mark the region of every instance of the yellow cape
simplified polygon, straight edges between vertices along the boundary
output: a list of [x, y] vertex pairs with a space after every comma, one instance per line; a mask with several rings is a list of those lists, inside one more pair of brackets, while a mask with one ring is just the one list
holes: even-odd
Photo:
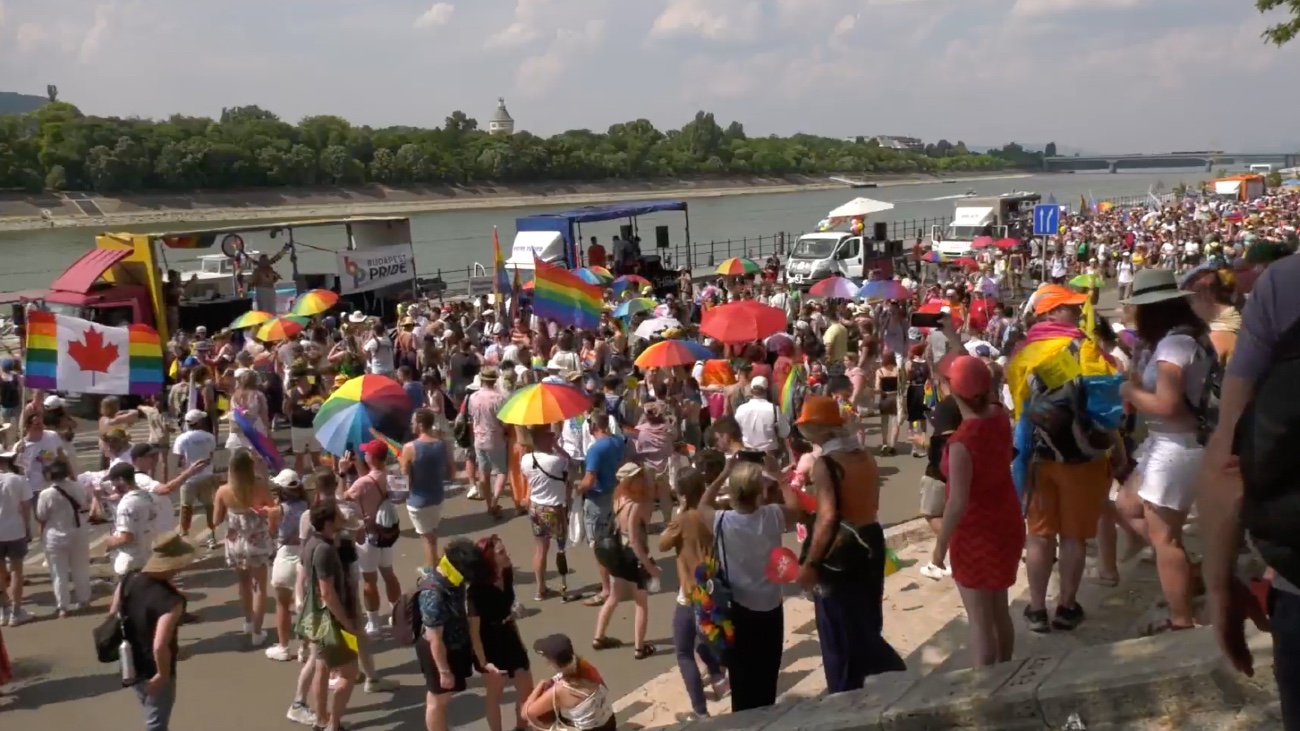
[[[1052, 359], [1071, 343], [1071, 337], [1057, 337], [1030, 342], [1020, 349], [1011, 359], [1006, 368], [1006, 381], [1011, 392], [1014, 409], [1013, 420], [1018, 420], [1029, 394], [1028, 378], [1038, 367]], [[1116, 374], [1116, 369], [1104, 355], [1102, 350], [1091, 340], [1084, 340], [1081, 344], [1079, 354], [1080, 373], [1084, 376], [1102, 376]]]

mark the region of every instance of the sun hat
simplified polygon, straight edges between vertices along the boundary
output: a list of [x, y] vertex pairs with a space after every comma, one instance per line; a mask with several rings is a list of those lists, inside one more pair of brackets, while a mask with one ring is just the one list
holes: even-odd
[[634, 463], [625, 463], [616, 471], [616, 479], [620, 481], [629, 479], [641, 473], [643, 468], [639, 465]]
[[1172, 270], [1160, 268], [1142, 269], [1135, 275], [1133, 285], [1132, 294], [1128, 299], [1120, 301], [1122, 305], [1139, 305], [1152, 304], [1169, 300], [1189, 297], [1192, 293], [1180, 289], [1176, 276]]
[[837, 402], [833, 397], [818, 395], [811, 395], [806, 397], [797, 420], [796, 425], [811, 425], [837, 427], [844, 425], [844, 417]]
[[495, 382], [498, 377], [498, 369], [494, 366], [485, 366], [480, 372], [476, 378], [481, 382]]
[[348, 315], [348, 322], [355, 324], [360, 324], [366, 322], [367, 316], [359, 310], [356, 310]]
[[1041, 315], [1063, 306], [1076, 306], [1083, 305], [1088, 299], [1088, 295], [1057, 285], [1048, 284], [1041, 287], [1032, 296], [1034, 314]]
[[186, 541], [178, 533], [169, 533], [160, 537], [153, 542], [150, 555], [142, 569], [142, 573], [167, 573], [179, 571], [194, 562], [196, 552], [194, 546]]
[[992, 385], [992, 375], [990, 369], [977, 357], [966, 355], [955, 359], [949, 368], [947, 377], [951, 392], [960, 398], [969, 400], [989, 393]]

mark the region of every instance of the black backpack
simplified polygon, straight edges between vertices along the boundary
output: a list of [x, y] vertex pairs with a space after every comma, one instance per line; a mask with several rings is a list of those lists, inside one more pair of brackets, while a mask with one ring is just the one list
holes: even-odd
[[1300, 473], [1300, 402], [1294, 398], [1295, 383], [1300, 382], [1300, 319], [1285, 331], [1274, 346], [1270, 363], [1264, 374], [1255, 382], [1253, 398], [1244, 411], [1235, 429], [1233, 451], [1239, 457], [1244, 489], [1241, 513], [1242, 523], [1266, 563], [1290, 582], [1300, 584], [1300, 486], [1296, 476]]
[[[1025, 407], [1026, 416], [1033, 429], [1033, 448], [1035, 456], [1040, 459], [1068, 464], [1078, 464], [1091, 462], [1106, 456], [1111, 445], [1110, 433], [1093, 423], [1087, 412], [1087, 391], [1080, 376], [1053, 388], [1043, 382], [1036, 372], [1028, 375], [1029, 397]], [[1068, 346], [1072, 355], [1077, 359], [1081, 341], [1075, 340]]]
[[1197, 359], [1209, 359], [1209, 368], [1199, 397], [1195, 403], [1184, 394], [1184, 400], [1197, 422], [1196, 439], [1201, 446], [1206, 445], [1210, 436], [1217, 426], [1219, 417], [1219, 403], [1221, 387], [1224, 370], [1214, 346], [1206, 333], [1196, 337], [1189, 329], [1179, 327], [1171, 330], [1169, 334], [1185, 334], [1194, 338], [1198, 348]]

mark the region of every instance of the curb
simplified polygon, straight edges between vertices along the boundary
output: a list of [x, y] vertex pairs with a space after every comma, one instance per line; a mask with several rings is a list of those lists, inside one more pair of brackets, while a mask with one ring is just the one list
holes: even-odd
[[1239, 710], [1273, 704], [1278, 698], [1272, 671], [1271, 636], [1254, 631], [1247, 640], [1259, 666], [1253, 679], [1235, 672], [1223, 660], [1212, 629], [1202, 629], [1082, 648], [1066, 653], [1034, 656], [990, 667], [931, 674], [918, 679], [905, 671], [869, 677], [863, 690], [782, 703], [766, 708], [693, 721], [668, 727], [682, 731], [879, 731], [935, 731], [939, 729], [997, 729], [1001, 731], [1040, 731], [1045, 728], [1066, 728], [1075, 715], [1091, 728], [1139, 722], [1147, 719]]
[[886, 546], [893, 550], [898, 551], [914, 543], [935, 537], [926, 518], [918, 517], [889, 527], [884, 530]]

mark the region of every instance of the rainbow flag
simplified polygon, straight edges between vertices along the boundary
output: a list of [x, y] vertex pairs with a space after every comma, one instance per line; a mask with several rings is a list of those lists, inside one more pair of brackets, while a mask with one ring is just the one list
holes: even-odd
[[795, 412], [794, 398], [797, 387], [801, 382], [806, 384], [807, 374], [805, 366], [801, 363], [796, 363], [792, 367], [781, 389], [779, 402], [782, 414], [792, 420], [799, 416]]
[[493, 289], [494, 293], [499, 295], [506, 294], [511, 292], [510, 284], [505, 266], [505, 261], [502, 255], [499, 243], [498, 227], [494, 226], [493, 231], [494, 261], [494, 285]]
[[127, 327], [107, 327], [87, 320], [40, 311], [34, 311], [28, 314], [24, 368], [26, 386], [39, 390], [110, 395], [152, 395], [162, 392], [164, 370], [161, 343], [157, 332], [148, 326], [138, 324]]
[[395, 457], [400, 456], [402, 449], [402, 445], [371, 426], [370, 433], [375, 439], [384, 443], [388, 448], [391, 454]]
[[555, 320], [561, 325], [593, 330], [598, 327], [603, 299], [600, 286], [586, 283], [572, 272], [557, 265], [546, 263], [534, 257], [535, 277], [533, 311], [539, 318]]
[[512, 291], [514, 294], [511, 299], [511, 304], [509, 316], [512, 323], [517, 319], [520, 309], [520, 296], [523, 291], [521, 281], [519, 268], [515, 266], [513, 274], [513, 280]]

